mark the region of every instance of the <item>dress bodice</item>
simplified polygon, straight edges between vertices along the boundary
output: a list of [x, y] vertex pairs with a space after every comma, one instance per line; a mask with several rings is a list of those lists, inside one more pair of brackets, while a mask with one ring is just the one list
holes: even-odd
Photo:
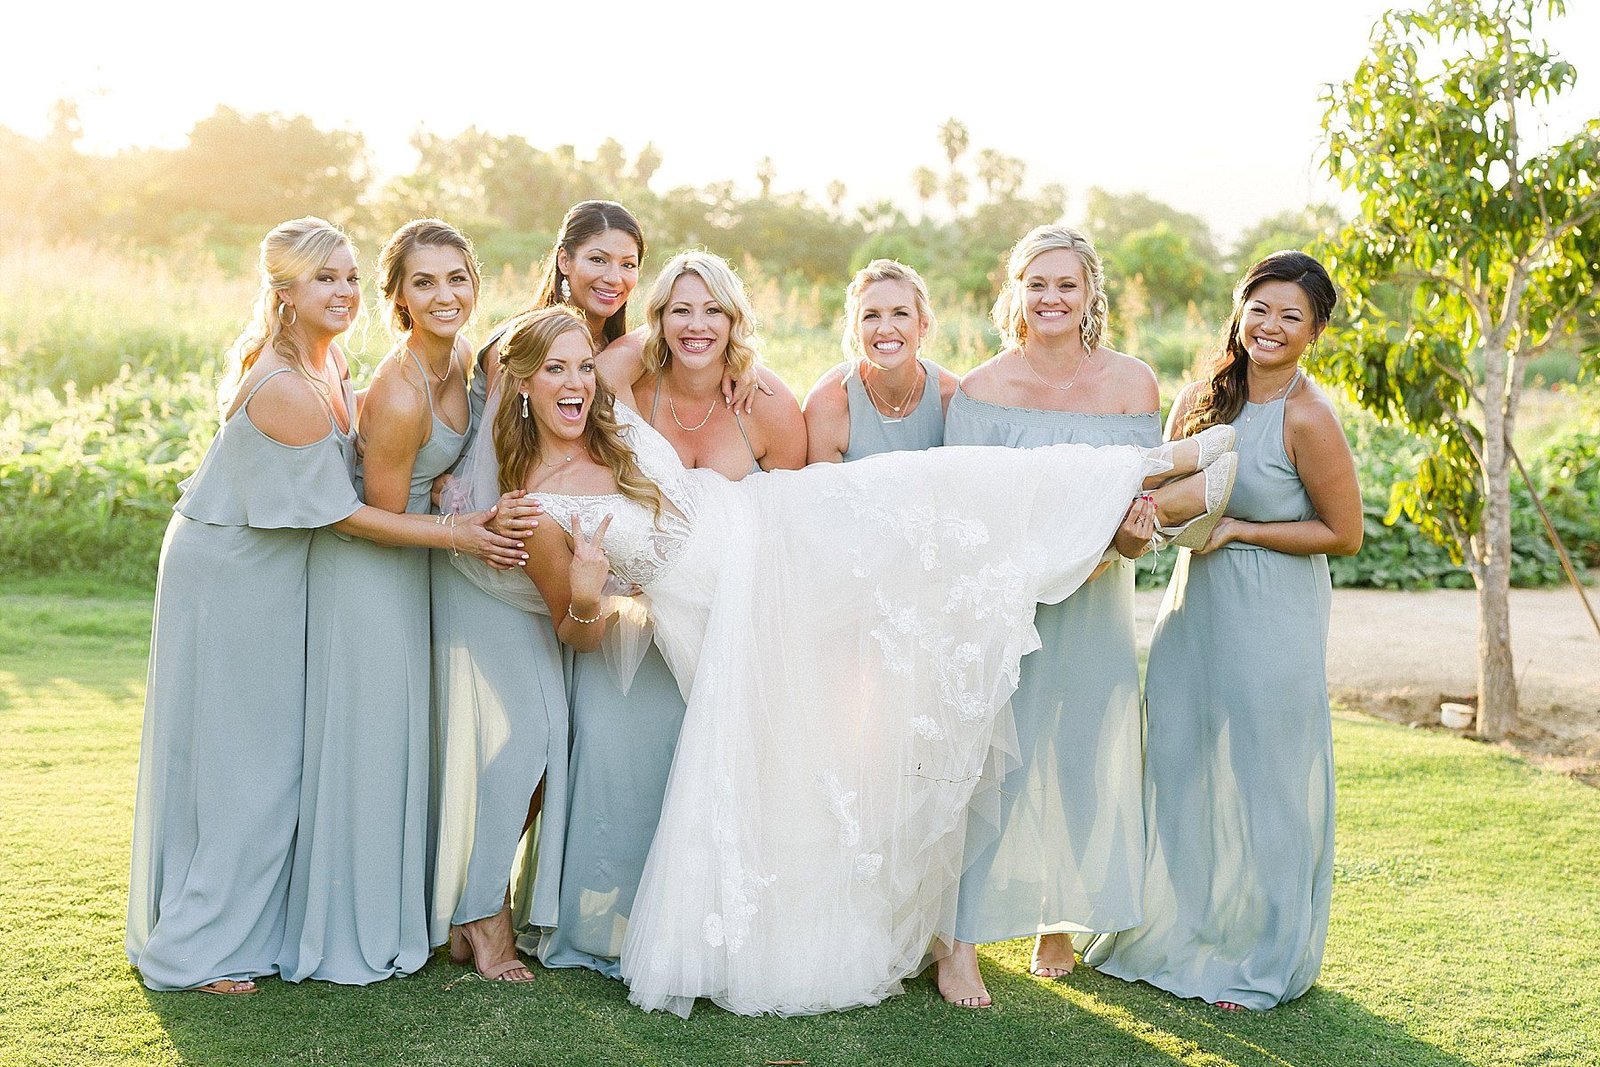
[[584, 532], [591, 533], [607, 514], [612, 516], [604, 545], [616, 577], [647, 587], [673, 563], [690, 534], [697, 507], [696, 483], [707, 478], [726, 481], [713, 471], [687, 471], [670, 443], [634, 412], [619, 403], [614, 409], [623, 425], [623, 438], [634, 453], [643, 474], [660, 488], [664, 500], [659, 515], [649, 506], [618, 493], [595, 495], [534, 494], [550, 518], [570, 530], [573, 516], [580, 518]]
[[944, 444], [945, 419], [939, 389], [939, 367], [928, 360], [920, 359], [924, 372], [922, 395], [916, 407], [902, 418], [893, 419], [882, 416], [866, 392], [859, 361], [848, 368], [843, 380], [848, 400], [850, 442], [841, 460], [847, 462], [886, 452], [922, 450]]
[[[1302, 521], [1316, 517], [1316, 511], [1294, 465], [1287, 455], [1283, 431], [1286, 397], [1281, 397], [1263, 404], [1247, 403], [1231, 423], [1236, 429], [1239, 467], [1234, 489], [1225, 515], [1253, 522]], [[1226, 546], [1247, 549], [1257, 547], [1236, 542]]]
[[1161, 444], [1161, 427], [1159, 413], [1096, 413], [1039, 409], [996, 404], [975, 399], [958, 388], [953, 397], [946, 417], [945, 440], [946, 445], [1000, 445], [1025, 448], [1067, 443], [1095, 445], [1136, 445], [1149, 448]]

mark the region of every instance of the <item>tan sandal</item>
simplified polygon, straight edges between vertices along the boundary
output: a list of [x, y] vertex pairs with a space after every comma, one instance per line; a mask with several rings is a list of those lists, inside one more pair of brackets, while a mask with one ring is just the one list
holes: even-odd
[[252, 995], [258, 992], [259, 988], [253, 980], [219, 979], [210, 983], [196, 987], [191, 991], [215, 995], [232, 996]]

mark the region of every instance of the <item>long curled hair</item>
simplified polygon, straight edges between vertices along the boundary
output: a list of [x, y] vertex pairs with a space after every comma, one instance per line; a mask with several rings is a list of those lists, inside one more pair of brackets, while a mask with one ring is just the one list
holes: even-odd
[[[620, 203], [607, 200], [586, 200], [571, 207], [564, 217], [555, 243], [544, 262], [532, 304], [525, 310], [532, 311], [565, 304], [560, 292], [561, 282], [565, 280], [558, 266], [559, 251], [565, 251], [569, 257], [575, 257], [584, 243], [611, 230], [619, 230], [629, 235], [636, 243], [639, 257], [643, 259], [646, 249], [641, 227], [634, 215]], [[625, 300], [622, 305], [606, 319], [602, 332], [601, 346], [607, 345], [627, 332], [626, 317], [628, 304]]]
[[757, 318], [742, 281], [722, 257], [703, 250], [692, 250], [678, 254], [666, 264], [652, 286], [646, 307], [647, 332], [641, 357], [646, 369], [656, 375], [662, 374], [671, 364], [671, 350], [665, 337], [664, 321], [674, 285], [683, 275], [694, 274], [704, 283], [717, 305], [729, 317], [729, 331], [724, 359], [730, 377], [740, 378], [758, 358]]
[[307, 366], [307, 354], [296, 338], [285, 330], [284, 306], [278, 294], [299, 279], [321, 268], [341, 245], [356, 254], [348, 235], [328, 221], [311, 215], [279, 224], [264, 237], [260, 245], [257, 265], [259, 285], [249, 321], [227, 352], [224, 372], [218, 388], [218, 403], [224, 414], [231, 407], [241, 385], [264, 352], [270, 349], [321, 394], [327, 393], [324, 384]]
[[1028, 266], [1039, 256], [1052, 250], [1065, 250], [1077, 253], [1084, 266], [1088, 290], [1080, 323], [1080, 339], [1086, 354], [1092, 354], [1103, 339], [1107, 323], [1109, 305], [1105, 290], [1103, 266], [1092, 242], [1081, 231], [1062, 225], [1043, 225], [1035, 228], [1019, 240], [1009, 252], [1005, 283], [992, 309], [991, 319], [1008, 345], [1020, 349], [1027, 339], [1024, 280]]
[[856, 360], [868, 357], [860, 342], [859, 319], [861, 301], [865, 291], [871, 284], [882, 281], [899, 281], [907, 283], [912, 288], [915, 311], [927, 328], [923, 335], [924, 344], [934, 336], [937, 326], [926, 282], [915, 269], [895, 260], [880, 258], [872, 261], [856, 272], [845, 291], [845, 324], [842, 339], [842, 349], [847, 360]]
[[413, 329], [411, 314], [398, 298], [405, 275], [407, 257], [418, 247], [447, 247], [457, 249], [462, 253], [474, 293], [478, 293], [481, 287], [481, 270], [472, 243], [464, 234], [449, 224], [435, 218], [423, 218], [410, 221], [398, 229], [385, 244], [379, 255], [379, 281], [381, 294], [389, 312], [389, 327], [397, 337]]
[[[499, 488], [502, 493], [524, 486], [529, 473], [543, 455], [536, 418], [522, 416], [519, 404], [513, 402], [516, 386], [532, 378], [543, 364], [555, 340], [569, 333], [580, 333], [592, 354], [593, 341], [582, 313], [563, 305], [524, 313], [510, 322], [500, 344], [500, 358], [503, 370], [501, 401], [492, 421], [493, 442], [499, 467]], [[658, 487], [644, 475], [632, 450], [623, 442], [614, 396], [597, 377], [582, 441], [590, 458], [609, 467], [621, 495], [650, 507], [659, 519], [664, 502]]]
[[1282, 250], [1269, 255], [1252, 266], [1235, 289], [1232, 313], [1219, 349], [1209, 361], [1195, 399], [1178, 428], [1177, 437], [1190, 436], [1214, 425], [1231, 423], [1240, 413], [1248, 397], [1248, 352], [1239, 338], [1239, 330], [1246, 305], [1257, 288], [1266, 282], [1281, 281], [1294, 283], [1304, 292], [1310, 303], [1314, 320], [1313, 338], [1329, 323], [1338, 298], [1337, 291], [1324, 267], [1314, 258], [1300, 251]]

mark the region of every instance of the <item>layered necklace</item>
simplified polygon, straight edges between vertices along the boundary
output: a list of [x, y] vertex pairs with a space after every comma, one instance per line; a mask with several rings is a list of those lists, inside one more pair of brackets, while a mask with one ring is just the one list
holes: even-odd
[[[913, 380], [901, 397], [898, 404], [887, 404], [873, 389], [863, 368], [860, 374], [861, 380], [880, 422], [887, 425], [903, 421], [906, 416], [904, 412], [907, 404], [920, 385], [926, 372], [918, 360]], [[891, 414], [886, 416], [883, 411], [886, 406]]]

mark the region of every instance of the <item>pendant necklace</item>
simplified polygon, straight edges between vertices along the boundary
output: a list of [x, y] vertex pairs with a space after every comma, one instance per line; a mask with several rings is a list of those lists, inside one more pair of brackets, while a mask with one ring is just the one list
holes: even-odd
[[[881, 423], [890, 424], [901, 422], [906, 417], [902, 412], [921, 381], [922, 375], [926, 373], [918, 360], [919, 373], [901, 398], [899, 404], [886, 404], [872, 388], [863, 370], [860, 375], [863, 386], [867, 392]], [[886, 406], [892, 411], [892, 416], [885, 416], [881, 409]]]

